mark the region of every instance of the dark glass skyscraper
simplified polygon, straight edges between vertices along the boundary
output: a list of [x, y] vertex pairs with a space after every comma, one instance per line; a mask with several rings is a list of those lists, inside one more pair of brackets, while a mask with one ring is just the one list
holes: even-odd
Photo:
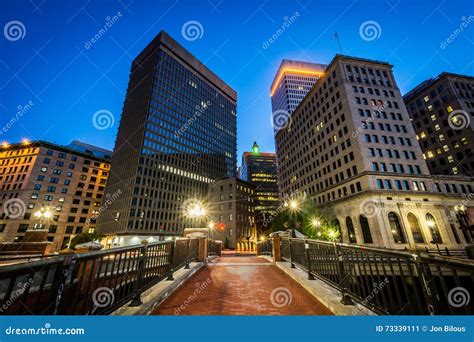
[[255, 221], [258, 233], [263, 233], [267, 231], [271, 228], [271, 217], [279, 206], [279, 201], [277, 179], [277, 174], [276, 157], [275, 153], [264, 152], [260, 152], [258, 144], [254, 142], [251, 152], [244, 152], [242, 159], [242, 165], [241, 178], [255, 186], [254, 194], [255, 210]]
[[115, 146], [107, 192], [112, 193], [121, 190], [122, 195], [106, 207], [99, 222], [99, 231], [111, 235], [179, 235], [185, 227], [195, 226], [200, 223], [189, 220], [182, 209], [187, 200], [204, 198], [207, 194], [208, 184], [217, 179], [235, 176], [236, 164], [236, 92], [163, 31], [142, 51], [132, 64], [128, 88]]

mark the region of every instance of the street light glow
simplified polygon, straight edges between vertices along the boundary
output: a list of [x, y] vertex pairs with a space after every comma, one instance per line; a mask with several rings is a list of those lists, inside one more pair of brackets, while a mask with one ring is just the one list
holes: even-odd
[[318, 226], [319, 228], [321, 223], [319, 219], [315, 218], [314, 217], [311, 221], [311, 225], [316, 228], [317, 228]]
[[194, 204], [188, 211], [188, 216], [192, 218], [194, 218], [201, 217], [206, 215], [206, 211], [202, 205], [200, 204]]
[[290, 201], [289, 205], [291, 209], [295, 210], [298, 209], [298, 202], [294, 200]]

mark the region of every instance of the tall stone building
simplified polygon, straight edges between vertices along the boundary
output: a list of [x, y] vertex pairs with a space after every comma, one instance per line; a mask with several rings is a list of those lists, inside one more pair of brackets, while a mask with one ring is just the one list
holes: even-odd
[[67, 146], [62, 146], [43, 141], [26, 141], [17, 144], [5, 145], [0, 148], [0, 242], [18, 242], [22, 241], [26, 231], [34, 229], [48, 229], [48, 240], [53, 242], [55, 251], [64, 248], [73, 236], [83, 232], [94, 231], [96, 227], [96, 220], [100, 213], [110, 166], [111, 151], [103, 149], [76, 141]]
[[186, 209], [183, 204], [194, 198], [204, 198], [207, 194], [209, 183], [227, 176], [236, 176], [236, 92], [163, 31], [156, 37], [134, 60], [131, 67], [129, 83], [111, 165], [111, 176], [108, 183], [108, 192], [122, 191], [122, 195], [109, 206], [99, 222], [99, 230], [103, 233], [112, 236], [122, 235], [124, 241], [126, 236], [161, 236], [180, 235], [185, 227], [196, 227], [199, 221], [186, 217]]
[[472, 179], [468, 177], [435, 177], [430, 175], [401, 95], [392, 71], [392, 66], [388, 63], [340, 55], [336, 55], [315, 85], [295, 110], [290, 119], [290, 124], [275, 134], [280, 193], [280, 197], [296, 194], [312, 199], [319, 206], [333, 206], [342, 237], [344, 242], [371, 245], [390, 248], [444, 248], [459, 249], [472, 240], [469, 221], [458, 220], [459, 212], [465, 218], [473, 208], [469, 197], [472, 192]]
[[418, 140], [431, 173], [442, 175], [451, 175], [462, 174], [468, 176], [474, 176], [474, 118], [474, 76], [460, 75], [444, 72], [437, 77], [423, 82], [404, 96], [404, 100], [415, 129]]
[[276, 153], [266, 152], [261, 152], [257, 143], [255, 141], [252, 147], [252, 151], [244, 152], [242, 158], [241, 179], [251, 183], [255, 188], [254, 200], [255, 202], [255, 221], [258, 234], [262, 235], [271, 230], [271, 224], [272, 218], [279, 206], [280, 202], [278, 192], [277, 176], [276, 157]]
[[223, 241], [226, 248], [248, 251], [254, 250], [257, 240], [257, 236], [255, 224], [255, 205], [254, 201], [255, 191], [255, 187], [251, 184], [235, 177], [220, 179], [209, 186], [207, 217], [211, 238]]

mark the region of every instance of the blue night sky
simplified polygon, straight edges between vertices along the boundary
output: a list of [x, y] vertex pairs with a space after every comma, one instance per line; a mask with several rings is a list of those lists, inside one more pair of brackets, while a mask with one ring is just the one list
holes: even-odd
[[[454, 0], [407, 1], [403, 0], [371, 1], [356, 0], [340, 1], [299, 0], [295, 1], [161, 0], [80, 1], [2, 0], [0, 14], [2, 33], [0, 37], [0, 129], [0, 141], [16, 142], [24, 137], [66, 144], [75, 139], [106, 148], [113, 148], [127, 85], [131, 61], [161, 29], [167, 32], [238, 92], [238, 164], [243, 151], [249, 150], [254, 140], [258, 141], [262, 150], [274, 150], [269, 92], [270, 84], [282, 58], [297, 59], [328, 64], [339, 49], [333, 33], [338, 31], [344, 54], [392, 62], [399, 87], [405, 93], [420, 82], [443, 71], [474, 75], [474, 16], [474, 2]], [[110, 110], [115, 118], [114, 126], [105, 130], [97, 130], [92, 123], [93, 114], [102, 109]], [[191, 20], [199, 22], [203, 29], [202, 37], [193, 41], [186, 40], [182, 34], [182, 25]], [[26, 32], [22, 39], [9, 40], [3, 28], [13, 20], [21, 21]], [[378, 38], [369, 41], [362, 39], [358, 29], [367, 21], [375, 21], [380, 29]], [[117, 21], [87, 50], [84, 45], [118, 12], [122, 13]], [[16, 114], [18, 106], [23, 106], [31, 101], [34, 105], [9, 128], [4, 128]], [[262, 47], [293, 15], [293, 21], [269, 46]], [[443, 44], [452, 33], [454, 38], [451, 43]]]

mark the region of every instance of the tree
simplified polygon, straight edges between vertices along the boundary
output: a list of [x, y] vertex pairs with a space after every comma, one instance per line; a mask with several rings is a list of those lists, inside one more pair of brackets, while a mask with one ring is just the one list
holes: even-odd
[[102, 239], [103, 235], [96, 232], [84, 232], [75, 236], [71, 239], [70, 248], [75, 250], [75, 246], [79, 244], [85, 243]]

